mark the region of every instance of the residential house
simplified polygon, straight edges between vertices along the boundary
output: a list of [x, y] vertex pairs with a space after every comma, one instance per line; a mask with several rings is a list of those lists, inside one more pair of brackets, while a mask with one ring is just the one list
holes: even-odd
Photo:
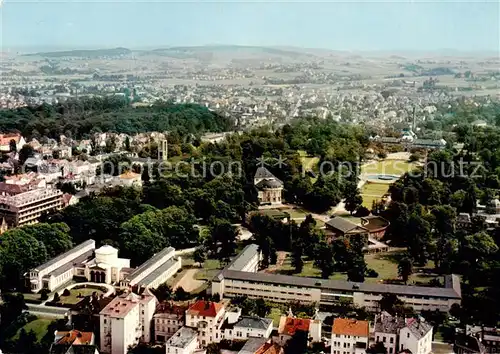
[[237, 354], [283, 354], [284, 351], [282, 347], [277, 344], [270, 341], [264, 338], [249, 338], [246, 342], [242, 348]]
[[0, 134], [0, 152], [10, 152], [11, 150], [11, 141], [15, 141], [14, 142], [16, 146], [16, 151], [19, 151], [26, 143], [25, 139], [23, 138], [21, 134], [17, 133], [2, 133], [4, 134]]
[[181, 327], [169, 338], [165, 345], [165, 354], [192, 354], [197, 351], [198, 345], [198, 333], [194, 329], [186, 327]]
[[410, 350], [412, 354], [429, 354], [432, 350], [432, 337], [433, 327], [422, 319], [420, 318], [411, 318], [406, 320], [406, 325], [400, 330], [399, 337], [399, 351]]
[[154, 325], [155, 341], [162, 343], [167, 340], [182, 327], [184, 326], [185, 322], [185, 313], [188, 307], [187, 305], [181, 304], [179, 305], [175, 303], [171, 302], [167, 302], [157, 305], [156, 312], [153, 317]]
[[366, 321], [362, 321], [354, 319], [342, 318], [335, 318], [332, 329], [331, 346], [331, 354], [365, 354], [369, 344], [369, 323]]
[[78, 354], [82, 353], [89, 354], [99, 354], [98, 348], [95, 343], [95, 337], [93, 332], [83, 332], [76, 330], [72, 330], [70, 331], [55, 331], [54, 335], [55, 335], [54, 341], [49, 350], [49, 354]]
[[[223, 338], [229, 340], [246, 340], [249, 338], [269, 338], [273, 328], [273, 320], [266, 318], [262, 318], [254, 316], [238, 316], [234, 318], [228, 315], [222, 327], [223, 334]], [[237, 314], [237, 315], [241, 315], [241, 309]]]
[[284, 315], [280, 317], [280, 320], [278, 328], [278, 333], [276, 337], [273, 337], [273, 341], [280, 345], [280, 346], [284, 346], [293, 336], [297, 331], [302, 331], [307, 333], [309, 338], [310, 342], [317, 342], [321, 341], [321, 328], [322, 324], [319, 319], [310, 319], [298, 318], [294, 316], [290, 310], [287, 316]]
[[221, 328], [224, 322], [226, 309], [224, 304], [220, 302], [218, 303], [209, 301], [199, 300], [190, 306], [186, 312], [186, 326], [197, 330], [198, 334], [198, 339], [202, 347], [214, 342], [217, 343], [222, 339], [222, 333]]
[[388, 313], [384, 311], [380, 315], [376, 315], [374, 323], [374, 336], [375, 342], [379, 342], [383, 343], [386, 349], [388, 354], [395, 354], [399, 352], [399, 334], [401, 329], [406, 325], [404, 317], [400, 316], [392, 316]]
[[113, 183], [115, 185], [130, 187], [135, 186], [140, 187], [142, 186], [142, 182], [141, 175], [130, 171], [128, 171], [114, 178]]

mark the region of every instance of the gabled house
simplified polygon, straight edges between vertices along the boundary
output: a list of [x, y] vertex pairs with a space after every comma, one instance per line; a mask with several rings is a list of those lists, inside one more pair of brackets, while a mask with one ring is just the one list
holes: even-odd
[[335, 318], [332, 329], [331, 346], [331, 354], [365, 354], [369, 343], [369, 323], [366, 321], [362, 321], [354, 319], [340, 318]]
[[370, 233], [368, 229], [362, 226], [356, 224], [344, 218], [336, 216], [331, 219], [325, 223], [326, 230], [325, 231], [327, 238], [330, 242], [335, 239], [341, 237], [348, 237], [354, 235], [363, 235], [366, 239]]

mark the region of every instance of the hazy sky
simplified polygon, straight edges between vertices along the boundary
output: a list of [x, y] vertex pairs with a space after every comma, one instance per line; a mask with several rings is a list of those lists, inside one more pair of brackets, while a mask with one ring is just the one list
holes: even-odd
[[456, 49], [470, 51], [499, 51], [500, 35], [499, 2], [457, 1], [387, 1], [381, 2], [367, 1], [345, 2], [329, 1], [318, 2], [294, 1], [169, 1], [47, 1], [4, 0], [0, 9], [1, 43], [3, 50], [35, 47], [66, 48], [126, 47], [135, 48], [187, 45], [221, 44], [294, 46], [346, 50], [423, 50]]

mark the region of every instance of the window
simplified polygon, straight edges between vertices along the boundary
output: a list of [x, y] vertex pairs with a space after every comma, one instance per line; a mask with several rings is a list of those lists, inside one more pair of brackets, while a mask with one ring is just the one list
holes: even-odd
[[407, 333], [407, 338], [411, 337], [410, 336], [410, 333]]
[[393, 344], [394, 340], [394, 339], [392, 336], [390, 339], [390, 344]]
[[386, 340], [386, 337], [384, 335], [383, 337], [383, 341], [385, 344]]
[[378, 336], [377, 335], [376, 341], [379, 342], [380, 341], [380, 337]]
[[393, 349], [391, 346], [389, 349], [389, 354], [392, 354], [393, 353]]
[[107, 322], [106, 318], [105, 320], [104, 318], [104, 324], [108, 323]]

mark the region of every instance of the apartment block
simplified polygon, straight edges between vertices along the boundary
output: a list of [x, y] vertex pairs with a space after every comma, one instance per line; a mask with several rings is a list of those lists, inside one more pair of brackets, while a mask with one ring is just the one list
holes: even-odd
[[114, 298], [99, 314], [100, 320], [100, 349], [102, 353], [117, 354], [127, 354], [129, 346], [134, 345], [140, 342], [150, 342], [152, 321], [157, 304], [157, 298], [146, 289], [141, 295], [130, 293]]
[[[341, 300], [348, 301], [357, 306], [364, 307], [371, 311], [379, 311], [379, 302], [384, 294], [394, 294], [407, 305], [412, 306], [416, 311], [431, 310], [449, 311], [453, 304], [461, 304], [461, 287], [459, 278], [455, 275], [446, 275], [444, 287], [428, 287], [370, 283], [360, 283], [337, 280], [330, 280], [265, 273], [258, 273], [254, 264], [255, 260], [260, 258], [260, 253], [256, 245], [249, 245], [234, 259], [232, 263], [217, 274], [212, 281], [211, 292], [227, 298], [242, 296], [265, 299], [276, 302], [298, 301], [308, 303], [334, 304]], [[251, 262], [252, 266], [248, 267]]]

